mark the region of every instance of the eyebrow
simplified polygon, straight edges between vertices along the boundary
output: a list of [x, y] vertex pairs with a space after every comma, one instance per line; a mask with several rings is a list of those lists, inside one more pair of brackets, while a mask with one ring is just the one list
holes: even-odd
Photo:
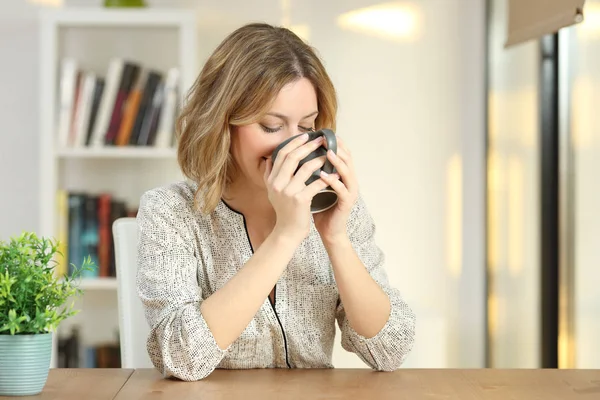
[[[270, 112], [266, 114], [272, 116], [285, 120], [286, 120], [289, 118], [279, 113], [276, 113]], [[302, 120], [313, 116], [319, 113], [317, 112], [319, 111], [315, 111], [303, 117]]]

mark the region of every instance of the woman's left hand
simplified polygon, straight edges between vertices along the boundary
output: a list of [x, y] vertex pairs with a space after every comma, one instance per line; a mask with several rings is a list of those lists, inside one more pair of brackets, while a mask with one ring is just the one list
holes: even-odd
[[338, 194], [338, 200], [335, 206], [324, 212], [318, 213], [313, 216], [316, 228], [325, 244], [333, 243], [347, 238], [347, 222], [351, 211], [358, 197], [358, 185], [351, 154], [341, 139], [337, 136], [337, 146], [338, 150], [337, 155], [330, 151], [327, 152], [327, 158], [335, 168], [338, 174], [328, 174], [322, 173], [321, 178]]

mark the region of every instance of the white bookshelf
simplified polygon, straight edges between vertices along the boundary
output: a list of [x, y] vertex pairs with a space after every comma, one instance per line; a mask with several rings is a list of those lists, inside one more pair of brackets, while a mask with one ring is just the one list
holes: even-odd
[[124, 148], [67, 148], [57, 149], [56, 156], [62, 159], [79, 159], [83, 158], [92, 159], [117, 159], [121, 158], [128, 159], [167, 159], [171, 160], [176, 157], [176, 153], [175, 149], [163, 149], [126, 147]]
[[[136, 9], [68, 8], [44, 9], [40, 15], [40, 131], [39, 234], [46, 236], [58, 237], [57, 194], [59, 189], [97, 194], [109, 192], [133, 209], [137, 208], [141, 194], [148, 189], [183, 178], [177, 164], [175, 148], [131, 147], [59, 147], [57, 138], [59, 89], [61, 73], [61, 60], [66, 57], [75, 58], [82, 68], [105, 77], [111, 57], [119, 57], [135, 61], [146, 67], [165, 72], [171, 67], [179, 68], [179, 103], [199, 73], [195, 11], [182, 9]], [[74, 325], [81, 327], [82, 345], [92, 345], [116, 340], [115, 332], [118, 328], [117, 291], [117, 278], [83, 278], [79, 283], [85, 294], [75, 304], [80, 313], [64, 322], [55, 336], [52, 366], [57, 366], [57, 337]]]
[[116, 278], [112, 278], [108, 277], [109, 278], [102, 278], [82, 279], [79, 285], [81, 289], [86, 290], [117, 290], [117, 282]]
[[117, 290], [117, 282], [116, 278], [110, 277], [100, 277], [98, 278], [84, 278], [76, 281], [76, 285], [81, 289], [85, 291], [100, 290]]

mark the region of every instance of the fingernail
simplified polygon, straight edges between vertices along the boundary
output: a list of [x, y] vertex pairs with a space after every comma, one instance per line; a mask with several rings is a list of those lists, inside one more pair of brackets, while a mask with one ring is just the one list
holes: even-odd
[[332, 158], [336, 158], [337, 157], [335, 153], [331, 150], [328, 151], [328, 152]]
[[321, 176], [326, 177], [327, 177], [330, 175], [324, 171], [322, 171], [320, 172]]

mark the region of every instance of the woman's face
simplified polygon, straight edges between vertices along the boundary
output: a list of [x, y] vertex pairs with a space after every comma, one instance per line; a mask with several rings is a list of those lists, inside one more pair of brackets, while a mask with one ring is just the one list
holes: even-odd
[[311, 82], [305, 77], [285, 85], [277, 96], [271, 108], [259, 122], [249, 125], [234, 127], [232, 133], [232, 139], [231, 152], [240, 173], [237, 179], [244, 179], [247, 183], [261, 188], [265, 188], [263, 179], [267, 158], [271, 158], [271, 154], [278, 144], [290, 137], [312, 130], [318, 113], [316, 92]]

